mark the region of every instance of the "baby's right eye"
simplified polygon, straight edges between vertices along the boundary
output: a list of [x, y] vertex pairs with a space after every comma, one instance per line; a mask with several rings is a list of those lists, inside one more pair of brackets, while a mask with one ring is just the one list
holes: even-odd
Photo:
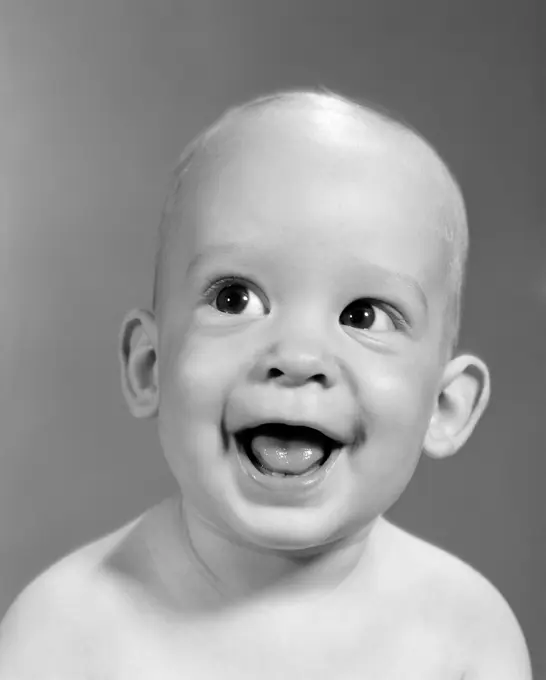
[[231, 315], [262, 316], [268, 312], [263, 302], [257, 294], [242, 282], [232, 282], [227, 284], [219, 281], [210, 293], [210, 304], [220, 312]]

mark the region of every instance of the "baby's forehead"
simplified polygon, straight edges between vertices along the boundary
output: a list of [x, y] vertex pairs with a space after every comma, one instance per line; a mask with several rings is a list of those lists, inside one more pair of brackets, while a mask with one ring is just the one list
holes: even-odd
[[445, 204], [453, 193], [453, 187], [441, 162], [431, 148], [417, 136], [403, 127], [372, 113], [337, 104], [317, 107], [299, 103], [238, 111], [222, 120], [198, 143], [186, 168], [178, 199], [189, 211], [205, 209], [215, 203], [230, 203], [256, 189], [263, 195], [262, 187], [267, 187], [266, 200], [301, 190], [304, 196], [306, 187], [320, 180], [332, 191], [344, 191], [352, 184], [369, 191], [373, 186], [420, 197], [427, 204]]
[[[432, 239], [431, 230], [438, 201], [431, 187], [431, 181], [419, 158], [404, 146], [412, 143], [404, 132], [388, 130], [382, 121], [360, 119], [348, 110], [308, 110], [300, 109], [254, 111], [227, 121], [206, 144], [193, 170], [188, 173], [185, 189], [186, 221], [196, 226], [195, 245], [200, 251], [218, 243], [229, 243], [235, 240], [239, 244], [260, 242], [273, 250], [277, 241], [293, 243], [296, 251], [307, 240], [327, 242], [326, 233], [336, 234], [342, 238], [335, 249], [360, 247], [366, 239], [366, 225], [375, 221], [385, 232], [385, 243], [392, 237], [391, 248], [402, 247], [397, 233], [402, 230], [404, 239]], [[216, 261], [221, 261], [221, 253], [217, 253]]]

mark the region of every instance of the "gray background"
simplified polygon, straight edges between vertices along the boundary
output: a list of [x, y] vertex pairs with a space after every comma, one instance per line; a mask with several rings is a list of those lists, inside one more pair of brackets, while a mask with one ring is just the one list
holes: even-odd
[[438, 463], [424, 461], [405, 495], [391, 514], [398, 523], [458, 554], [483, 572], [507, 597], [523, 625], [538, 672], [546, 635], [546, 533], [543, 488], [546, 477], [544, 425], [546, 264], [539, 201], [539, 162], [544, 133], [539, 92], [541, 64], [538, 5], [530, 0], [306, 0], [0, 0], [1, 191], [0, 248], [0, 356], [0, 613], [27, 581], [63, 553], [123, 523], [174, 489], [151, 423], [132, 422], [121, 400], [115, 342], [120, 321], [127, 308], [150, 304], [155, 231], [171, 168], [184, 144], [229, 105], [275, 88], [323, 85], [349, 95], [369, 97], [402, 114], [436, 144], [460, 178], [468, 200], [473, 239], [461, 346], [483, 355], [493, 371], [493, 398], [487, 415], [466, 449], [454, 459]]

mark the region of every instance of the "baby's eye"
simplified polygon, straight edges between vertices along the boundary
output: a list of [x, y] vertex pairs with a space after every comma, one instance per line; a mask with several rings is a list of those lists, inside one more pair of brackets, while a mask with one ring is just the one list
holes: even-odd
[[246, 285], [242, 283], [235, 282], [223, 286], [218, 290], [211, 301], [212, 306], [222, 313], [234, 315], [241, 315], [260, 316], [267, 313], [265, 306], [259, 296]]
[[393, 318], [384, 310], [380, 304], [369, 299], [358, 299], [349, 304], [343, 311], [340, 316], [340, 323], [357, 329], [374, 331], [375, 332], [383, 332], [395, 330], [397, 325]]

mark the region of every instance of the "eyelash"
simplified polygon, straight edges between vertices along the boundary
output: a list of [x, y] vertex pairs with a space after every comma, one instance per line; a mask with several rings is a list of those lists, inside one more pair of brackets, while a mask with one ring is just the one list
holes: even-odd
[[398, 309], [386, 302], [372, 298], [365, 297], [360, 299], [364, 300], [369, 303], [369, 304], [378, 308], [388, 315], [391, 319], [394, 325], [397, 330], [408, 330], [410, 325], [407, 319]]
[[[256, 286], [244, 278], [233, 276], [228, 276], [218, 279], [212, 278], [205, 283], [205, 288], [201, 296], [201, 300], [210, 305], [218, 293], [225, 287], [235, 284], [247, 286], [251, 289], [255, 289]], [[381, 310], [389, 316], [397, 330], [407, 330], [410, 326], [408, 319], [398, 309], [386, 302], [374, 298], [365, 297], [356, 299], [350, 303], [351, 304], [359, 299], [365, 300], [365, 301]]]
[[224, 288], [230, 285], [239, 284], [247, 287], [255, 292], [256, 286], [244, 278], [233, 276], [227, 276], [219, 279], [214, 278], [206, 282], [204, 290], [201, 297], [202, 301], [210, 304], [218, 293]]

